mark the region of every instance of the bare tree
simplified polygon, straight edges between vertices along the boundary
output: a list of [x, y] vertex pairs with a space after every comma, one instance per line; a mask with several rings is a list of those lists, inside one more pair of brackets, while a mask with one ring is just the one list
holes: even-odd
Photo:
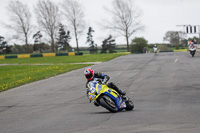
[[51, 40], [51, 44], [52, 52], [55, 52], [55, 35], [58, 30], [59, 24], [59, 13], [58, 6], [54, 3], [49, 0], [39, 0], [35, 8], [35, 12], [37, 16], [37, 21], [39, 25], [44, 31], [45, 32], [48, 34]]
[[112, 19], [107, 21], [106, 20], [106, 25], [105, 27], [113, 31], [117, 32], [120, 36], [124, 36], [126, 40], [127, 47], [127, 51], [131, 51], [129, 49], [129, 40], [130, 38], [135, 32], [144, 28], [145, 27], [141, 25], [140, 19], [139, 19], [141, 15], [141, 11], [136, 7], [132, 1], [133, 0], [113, 0], [112, 4], [113, 8], [112, 10], [111, 10], [107, 8], [104, 9], [112, 15]]
[[15, 37], [18, 39], [22, 39], [25, 43], [27, 46], [28, 42], [28, 38], [29, 38], [32, 25], [31, 24], [31, 15], [30, 10], [27, 5], [24, 4], [17, 0], [15, 1], [10, 1], [8, 5], [8, 8], [7, 8], [10, 13], [10, 22], [11, 22], [10, 24], [6, 24], [6, 28], [7, 27], [14, 30], [16, 33]]
[[73, 28], [74, 33], [76, 41], [77, 49], [78, 53], [79, 51], [79, 46], [78, 39], [83, 31], [84, 31], [85, 27], [84, 13], [83, 12], [82, 7], [77, 1], [73, 0], [63, 0], [62, 7], [62, 14], [65, 16], [66, 20], [70, 23], [68, 24], [73, 26], [70, 28]]

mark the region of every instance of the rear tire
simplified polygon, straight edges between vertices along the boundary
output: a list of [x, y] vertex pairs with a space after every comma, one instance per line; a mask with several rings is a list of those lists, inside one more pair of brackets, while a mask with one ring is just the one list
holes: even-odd
[[116, 112], [118, 111], [116, 104], [114, 100], [108, 96], [105, 95], [103, 96], [99, 99], [101, 105], [111, 112], [115, 113]]
[[126, 102], [126, 107], [127, 105], [126, 110], [128, 111], [133, 110], [134, 106], [134, 102], [133, 104], [132, 99], [131, 101], [129, 97], [128, 100]]
[[193, 56], [191, 57], [194, 57], [195, 53], [196, 52], [192, 51], [189, 53]]

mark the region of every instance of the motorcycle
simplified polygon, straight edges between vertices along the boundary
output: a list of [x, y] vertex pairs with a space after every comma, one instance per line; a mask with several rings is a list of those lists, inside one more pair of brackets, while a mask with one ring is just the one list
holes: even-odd
[[194, 56], [196, 51], [196, 47], [194, 45], [190, 45], [189, 48], [190, 53], [192, 56], [193, 58]]
[[128, 96], [121, 96], [118, 92], [111, 88], [107, 87], [107, 85], [104, 85], [96, 81], [95, 81], [92, 83], [93, 85], [88, 94], [91, 101], [95, 101], [93, 102], [105, 108], [111, 112], [116, 112], [120, 111], [124, 109], [128, 111], [131, 110], [133, 110], [134, 106], [133, 102], [131, 100]]

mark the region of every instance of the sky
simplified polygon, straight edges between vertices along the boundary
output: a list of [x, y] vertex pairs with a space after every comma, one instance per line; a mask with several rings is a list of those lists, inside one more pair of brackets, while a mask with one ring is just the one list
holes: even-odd
[[[136, 37], [143, 37], [150, 43], [164, 43], [163, 38], [167, 31], [184, 31], [184, 27], [176, 25], [200, 25], [200, 18], [198, 14], [200, 13], [200, 0], [133, 0], [136, 6], [141, 10], [142, 14], [140, 19], [145, 28], [144, 30], [136, 33], [130, 38], [133, 39]], [[112, 7], [111, 0], [76, 0], [83, 5], [85, 15], [85, 19], [87, 23], [87, 27], [92, 27], [95, 31], [93, 34], [93, 38], [95, 42], [98, 46], [102, 46], [102, 41], [109, 36], [112, 32], [107, 31], [100, 26], [100, 22], [103, 24], [105, 19], [109, 17], [107, 12], [104, 9], [104, 7]], [[6, 8], [10, 0], [0, 0], [0, 36], [4, 36], [6, 38], [10, 38], [10, 35], [12, 32], [4, 27], [3, 23], [9, 23], [9, 15]], [[35, 6], [38, 0], [18, 0], [26, 4], [27, 4], [33, 14], [33, 6]], [[88, 28], [86, 28], [85, 33], [80, 37], [79, 42], [80, 46], [84, 47], [89, 45], [85, 43], [86, 40]], [[116, 44], [126, 44], [125, 38], [121, 37], [116, 37]], [[74, 37], [72, 35], [72, 39], [70, 44], [74, 47], [76, 46]], [[198, 36], [199, 38], [199, 34], [188, 34], [187, 37]], [[51, 0], [57, 3], [63, 2], [61, 0]], [[36, 20], [33, 20], [36, 26]]]

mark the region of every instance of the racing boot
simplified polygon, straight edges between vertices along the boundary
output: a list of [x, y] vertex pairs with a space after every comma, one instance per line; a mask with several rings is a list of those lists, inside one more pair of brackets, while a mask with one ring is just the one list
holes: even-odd
[[123, 91], [118, 88], [118, 91], [117, 92], [121, 95], [123, 96], [126, 95], [126, 92]]

